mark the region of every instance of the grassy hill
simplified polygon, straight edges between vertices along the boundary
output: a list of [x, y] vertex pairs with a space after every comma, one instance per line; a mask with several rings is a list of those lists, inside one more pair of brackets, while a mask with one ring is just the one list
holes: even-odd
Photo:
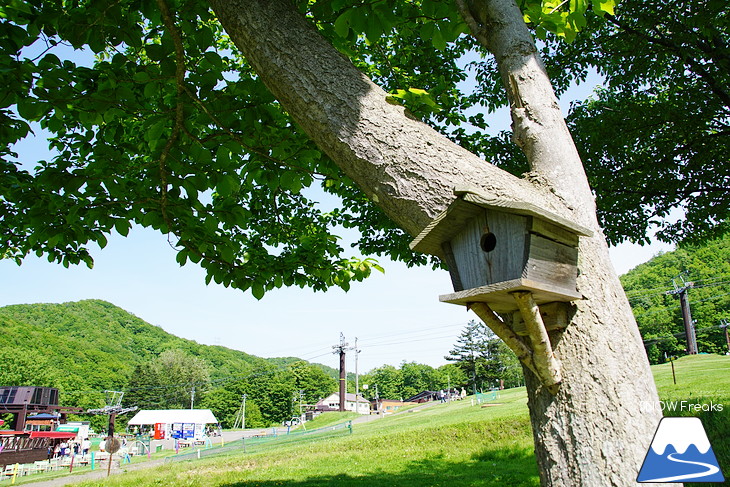
[[[63, 391], [121, 389], [127, 384], [130, 375], [136, 366], [156, 357], [164, 350], [178, 349], [204, 360], [210, 365], [211, 377], [215, 379], [241, 373], [266, 364], [282, 365], [297, 360], [292, 358], [265, 359], [225, 347], [204, 345], [172, 335], [110, 303], [98, 300], [84, 300], [77, 303], [14, 305], [0, 308], [0, 358], [3, 364], [0, 374], [1, 385], [35, 385], [60, 387]], [[70, 395], [62, 394], [62, 401]]]
[[[87, 482], [85, 486], [128, 486], [179, 485], [240, 487], [251, 486], [270, 487], [284, 485], [303, 487], [330, 485], [350, 487], [389, 486], [413, 487], [432, 486], [539, 486], [539, 478], [534, 456], [524, 387], [501, 392], [501, 397], [486, 407], [472, 404], [469, 399], [449, 404], [436, 404], [418, 411], [401, 413], [355, 426], [352, 435], [286, 446], [259, 453], [237, 453], [188, 463], [173, 464], [105, 479], [103, 483]], [[670, 363], [653, 367], [661, 398], [664, 402], [681, 401], [703, 404], [713, 401], [725, 405], [722, 412], [677, 412], [701, 416], [711, 442], [726, 476], [730, 473], [730, 446], [727, 441], [730, 431], [730, 357], [701, 355], [681, 358], [674, 363], [677, 385], [673, 383]]]

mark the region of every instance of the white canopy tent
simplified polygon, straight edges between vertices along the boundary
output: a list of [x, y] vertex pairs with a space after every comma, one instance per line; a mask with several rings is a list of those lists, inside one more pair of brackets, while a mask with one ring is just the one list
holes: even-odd
[[129, 421], [128, 425], [153, 425], [157, 423], [171, 424], [176, 423], [217, 424], [218, 421], [210, 409], [172, 409], [168, 410], [143, 410], [139, 412]]
[[203, 441], [206, 437], [206, 425], [219, 423], [210, 409], [173, 409], [171, 410], [143, 410], [138, 413], [129, 421], [128, 425], [135, 426], [154, 425], [154, 440], [177, 439], [190, 439], [196, 441]]

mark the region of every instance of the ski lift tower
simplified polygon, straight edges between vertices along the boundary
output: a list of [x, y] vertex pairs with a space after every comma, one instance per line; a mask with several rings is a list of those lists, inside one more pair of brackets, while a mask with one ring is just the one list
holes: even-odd
[[124, 392], [120, 391], [104, 391], [106, 398], [106, 404], [103, 408], [87, 410], [87, 413], [92, 414], [105, 415], [109, 416], [108, 427], [108, 431], [106, 439], [106, 450], [111, 454], [116, 453], [121, 446], [121, 442], [114, 437], [115, 420], [117, 415], [137, 410], [138, 406], [124, 408], [121, 404]]

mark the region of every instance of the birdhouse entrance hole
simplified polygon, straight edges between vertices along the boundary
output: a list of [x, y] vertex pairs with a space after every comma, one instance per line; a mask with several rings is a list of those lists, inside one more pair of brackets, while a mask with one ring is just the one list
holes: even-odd
[[481, 237], [480, 242], [480, 248], [486, 253], [492, 252], [496, 247], [497, 243], [496, 236], [490, 232], [488, 227], [486, 227]]

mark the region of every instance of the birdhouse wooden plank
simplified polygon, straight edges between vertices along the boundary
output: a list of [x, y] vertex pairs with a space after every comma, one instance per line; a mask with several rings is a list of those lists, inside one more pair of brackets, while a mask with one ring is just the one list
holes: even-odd
[[525, 202], [516, 202], [490, 198], [470, 189], [455, 191], [458, 197], [448, 209], [434, 219], [410, 245], [414, 250], [439, 256], [445, 261], [449, 268], [455, 293], [440, 296], [441, 301], [464, 305], [475, 302], [486, 302], [495, 312], [510, 312], [518, 309], [511, 293], [529, 290], [537, 304], [580, 299], [576, 286], [579, 236], [591, 236], [591, 231], [564, 218]]

